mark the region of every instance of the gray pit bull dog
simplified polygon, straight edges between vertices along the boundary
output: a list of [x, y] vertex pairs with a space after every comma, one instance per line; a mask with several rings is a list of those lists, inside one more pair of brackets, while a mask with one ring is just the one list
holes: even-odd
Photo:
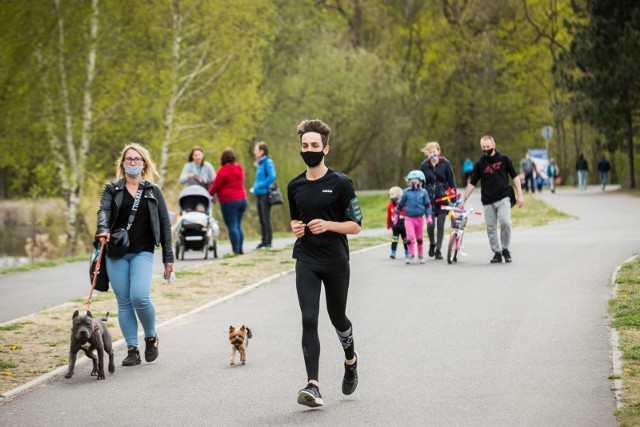
[[[109, 313], [103, 318], [99, 319], [94, 319], [90, 311], [81, 316], [77, 310], [73, 314], [72, 320], [73, 320], [71, 336], [68, 371], [64, 378], [71, 378], [74, 374], [77, 352], [82, 349], [87, 357], [91, 358], [93, 363], [93, 369], [90, 376], [97, 376], [98, 380], [105, 379], [104, 366], [104, 353], [106, 352], [109, 356], [109, 363], [108, 368], [110, 373], [113, 374], [115, 370], [111, 336], [104, 322], [107, 321]], [[98, 356], [96, 357], [92, 351], [97, 348]]]

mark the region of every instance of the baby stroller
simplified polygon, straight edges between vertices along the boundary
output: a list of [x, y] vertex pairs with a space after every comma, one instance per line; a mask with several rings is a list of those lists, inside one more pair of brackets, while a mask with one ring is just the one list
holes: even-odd
[[217, 243], [216, 238], [219, 234], [219, 225], [212, 215], [213, 204], [210, 196], [207, 190], [200, 186], [196, 185], [192, 185], [184, 188], [179, 194], [178, 198], [181, 214], [172, 228], [172, 234], [176, 237], [175, 250], [175, 257], [184, 260], [184, 253], [189, 250], [200, 251], [204, 252], [204, 259], [207, 259], [209, 251], [213, 252], [214, 258], [217, 258]]

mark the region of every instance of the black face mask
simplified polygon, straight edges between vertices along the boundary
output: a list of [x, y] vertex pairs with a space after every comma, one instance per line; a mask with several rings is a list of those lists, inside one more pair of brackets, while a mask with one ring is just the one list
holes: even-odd
[[486, 150], [482, 150], [483, 152], [485, 157], [489, 157], [493, 154], [494, 150], [493, 147], [492, 149]]
[[324, 156], [324, 152], [323, 151], [315, 152], [309, 151], [305, 151], [307, 152], [300, 152], [300, 154], [302, 158], [307, 166], [312, 167], [318, 166], [321, 162]]

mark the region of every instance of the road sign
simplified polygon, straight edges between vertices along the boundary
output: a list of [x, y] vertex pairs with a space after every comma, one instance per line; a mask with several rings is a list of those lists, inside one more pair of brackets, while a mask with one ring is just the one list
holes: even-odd
[[548, 141], [552, 137], [553, 133], [553, 129], [552, 127], [547, 125], [542, 128], [542, 135], [544, 139]]

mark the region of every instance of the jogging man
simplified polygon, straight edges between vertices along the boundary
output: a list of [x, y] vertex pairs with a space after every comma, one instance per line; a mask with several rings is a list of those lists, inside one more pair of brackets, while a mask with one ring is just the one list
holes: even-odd
[[[510, 245], [512, 225], [510, 211], [511, 207], [510, 198], [509, 177], [511, 177], [517, 190], [516, 201], [518, 207], [522, 207], [524, 203], [520, 179], [510, 158], [496, 150], [496, 145], [492, 137], [488, 135], [482, 138], [480, 144], [484, 155], [476, 162], [470, 182], [467, 186], [460, 206], [463, 207], [465, 202], [473, 192], [478, 181], [481, 180], [481, 199], [484, 209], [484, 213], [490, 245], [494, 255], [490, 263], [501, 263], [503, 258], [508, 263], [512, 261], [509, 249]], [[500, 233], [498, 236], [498, 221], [500, 225]]]
[[348, 396], [355, 391], [358, 383], [357, 366], [358, 358], [355, 352], [351, 322], [345, 314], [350, 277], [349, 250], [346, 234], [358, 234], [361, 228], [362, 213], [351, 181], [348, 176], [325, 166], [324, 157], [330, 151], [329, 140], [330, 128], [320, 120], [304, 120], [298, 126], [297, 131], [301, 146], [301, 156], [307, 166], [306, 171], [293, 179], [287, 186], [292, 230], [297, 239], [293, 251], [293, 256], [296, 260], [296, 288], [302, 316], [302, 346], [308, 381], [307, 386], [298, 393], [297, 403], [311, 407], [323, 406], [323, 402], [319, 387], [319, 366], [320, 346], [318, 330], [319, 307], [322, 282], [325, 289], [327, 311], [343, 348], [345, 356], [342, 392]]

